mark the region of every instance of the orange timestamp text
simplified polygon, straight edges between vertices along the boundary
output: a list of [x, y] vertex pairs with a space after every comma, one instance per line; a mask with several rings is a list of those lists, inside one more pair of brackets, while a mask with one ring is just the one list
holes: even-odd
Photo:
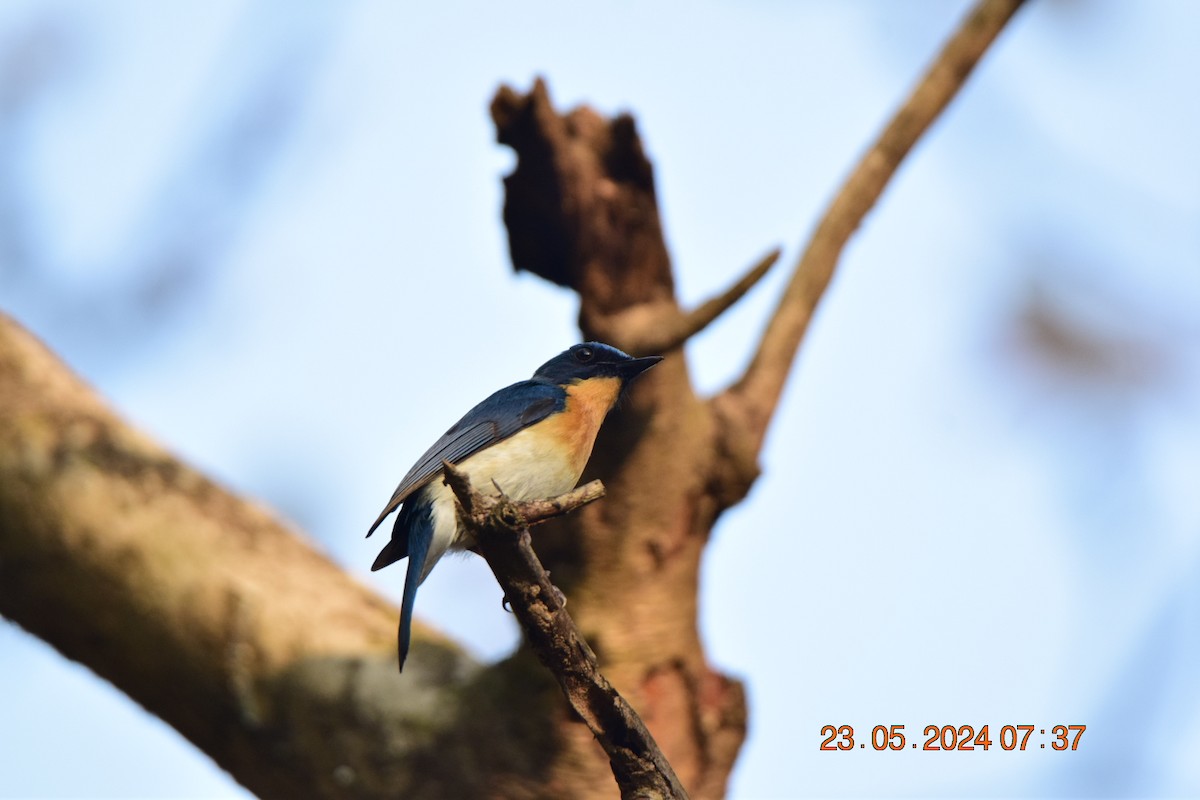
[[[991, 725], [985, 724], [978, 729], [970, 725], [928, 725], [923, 728], [923, 744], [906, 739], [904, 724], [896, 725], [876, 725], [871, 730], [868, 743], [876, 751], [902, 751], [908, 749], [919, 749], [927, 751], [959, 751], [988, 750], [994, 745], [1005, 751], [1020, 751], [1049, 748], [1058, 751], [1078, 749], [1086, 725], [1056, 725], [1045, 727], [1033, 725], [1000, 725], [997, 739], [991, 738]], [[849, 725], [823, 725], [819, 750], [834, 752], [867, 749], [868, 741], [856, 742], [854, 726]]]

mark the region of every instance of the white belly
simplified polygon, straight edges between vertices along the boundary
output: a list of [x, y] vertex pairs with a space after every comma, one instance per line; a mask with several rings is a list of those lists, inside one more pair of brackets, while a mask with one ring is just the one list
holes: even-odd
[[[507, 497], [520, 501], [547, 498], [569, 491], [577, 485], [581, 472], [562, 449], [547, 446], [546, 436], [536, 434], [536, 428], [527, 428], [498, 444], [470, 457], [457, 466], [468, 474], [475, 489], [483, 494], [498, 495], [496, 483]], [[448, 549], [463, 550], [475, 543], [459, 530], [455, 496], [439, 475], [421, 490], [432, 504], [433, 536], [420, 580], [424, 579]]]

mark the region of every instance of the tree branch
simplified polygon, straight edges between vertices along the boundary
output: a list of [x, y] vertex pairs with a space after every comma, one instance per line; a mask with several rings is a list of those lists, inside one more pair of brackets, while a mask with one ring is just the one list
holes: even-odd
[[624, 349], [634, 355], [665, 354], [681, 346], [689, 339], [703, 330], [739, 300], [763, 278], [780, 257], [781, 249], [775, 248], [761, 258], [740, 278], [728, 288], [690, 311], [681, 313], [673, 302], [634, 307], [614, 315], [612, 327], [622, 334], [618, 340]]
[[[558, 713], [557, 689], [521, 654], [485, 670], [428, 632], [419, 631], [408, 670], [400, 677], [394, 669], [395, 610], [259, 508], [212, 483], [124, 423], [35, 339], [0, 315], [0, 612], [103, 677], [177, 729], [258, 795], [327, 797], [604, 796], [610, 769], [626, 795], [681, 797], [676, 767], [697, 797], [720, 798], [746, 732], [746, 704], [741, 684], [709, 666], [696, 625], [698, 570], [713, 522], [754, 477], [757, 452], [815, 307], [831, 278], [839, 253], [908, 150], [952, 97], [1021, 0], [984, 0], [963, 26], [832, 202], [803, 256], [746, 372], [738, 382], [706, 405], [694, 395], [682, 355], [670, 358], [634, 390], [615, 424], [602, 429], [590, 466], [623, 500], [570, 515], [556, 523], [561, 572], [572, 575], [573, 614], [604, 654], [607, 674], [636, 704], [675, 764], [667, 764], [629, 707], [612, 689], [535, 558], [526, 559], [528, 532], [512, 533], [500, 508], [479, 540], [507, 571], [506, 552], [525, 577], [524, 592], [504, 586], [527, 630], [544, 624], [551, 648], [537, 651], [543, 663], [560, 662], [560, 687], [604, 746], [608, 766], [582, 727]], [[527, 97], [502, 88], [492, 107], [500, 140], [518, 152], [518, 167], [506, 181], [505, 215], [514, 265], [580, 292], [580, 323], [589, 338], [619, 338], [615, 321], [632, 309], [674, 305], [674, 280], [658, 213], [653, 171], [631, 117], [604, 118], [587, 108], [558, 115], [541, 81]], [[722, 311], [720, 298], [681, 317], [696, 331]]]
[[538, 660], [553, 673], [571, 707], [587, 725], [608, 756], [623, 798], [687, 798], [686, 792], [639, 716], [600, 672], [596, 656], [584, 640], [565, 607], [565, 599], [553, 585], [532, 548], [529, 526], [566, 513], [602, 497], [605, 488], [596, 480], [554, 499], [522, 503], [484, 495], [473, 490], [468, 477], [448, 462], [443, 462], [446, 482], [460, 500], [463, 524], [476, 535], [478, 552], [485, 558], [500, 584]]
[[[242, 784], [261, 797], [364, 798], [485, 796], [499, 785], [537, 784], [541, 767], [527, 756], [545, 737], [511, 712], [511, 697], [525, 697], [503, 673], [485, 672], [452, 643], [419, 626], [409, 668], [402, 677], [395, 672], [395, 609], [258, 506], [227, 492], [127, 425], [33, 336], [0, 312], [0, 614], [101, 676], [185, 736]], [[457, 760], [438, 757], [445, 752], [475, 753], [469, 771]]]
[[817, 304], [829, 284], [844, 245], [882, 193], [904, 157], [959, 91], [980, 59], [1024, 0], [982, 0], [967, 16], [914, 90], [855, 168], [826, 211], [802, 256], [744, 375], [720, 397], [713, 399], [726, 424], [740, 428], [752, 441], [751, 452], [757, 453]]

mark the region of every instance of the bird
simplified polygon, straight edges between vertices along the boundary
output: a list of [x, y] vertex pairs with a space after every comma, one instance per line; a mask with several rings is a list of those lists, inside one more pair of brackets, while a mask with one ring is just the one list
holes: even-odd
[[474, 546], [473, 536], [459, 524], [455, 496], [441, 479], [444, 459], [467, 474], [474, 489], [496, 495], [497, 490], [518, 501], [548, 498], [569, 491], [578, 483], [604, 419], [634, 379], [662, 360], [662, 356], [633, 357], [605, 343], [592, 341], [575, 345], [541, 365], [530, 378], [498, 390], [470, 410], [424, 453], [404, 477], [367, 534], [368, 538], [398, 508], [391, 537], [371, 566], [373, 572], [408, 557], [398, 633], [399, 668], [402, 673], [409, 648], [412, 617], [417, 589], [447, 550], [465, 550]]

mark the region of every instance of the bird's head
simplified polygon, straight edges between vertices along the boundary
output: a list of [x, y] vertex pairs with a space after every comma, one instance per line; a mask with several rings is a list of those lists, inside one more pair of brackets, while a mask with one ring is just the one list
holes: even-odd
[[586, 342], [572, 347], [543, 364], [534, 374], [533, 380], [565, 386], [594, 378], [618, 378], [624, 385], [662, 360], [661, 356], [634, 358], [611, 346], [598, 342]]

